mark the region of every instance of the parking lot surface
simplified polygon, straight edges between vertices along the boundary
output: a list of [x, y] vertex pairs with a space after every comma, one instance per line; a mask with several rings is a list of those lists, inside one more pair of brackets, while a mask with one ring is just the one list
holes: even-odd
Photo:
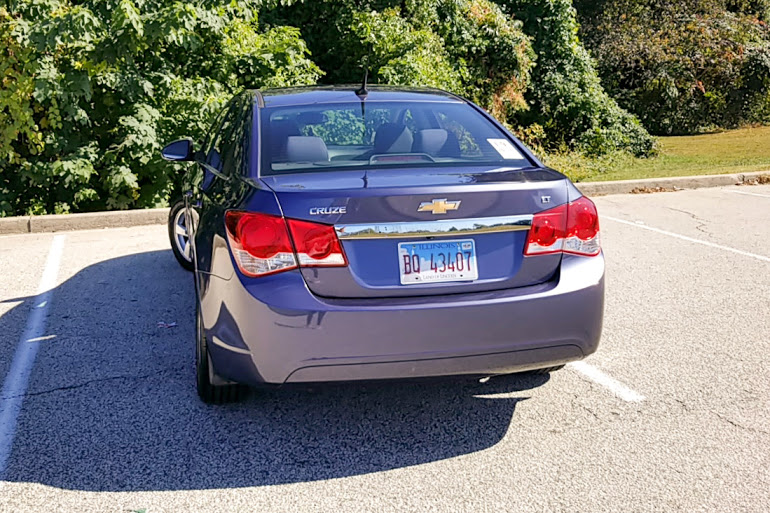
[[605, 328], [599, 351], [584, 362], [546, 376], [520, 375], [476, 381], [321, 386], [252, 393], [242, 404], [209, 407], [199, 402], [194, 389], [192, 277], [178, 266], [170, 251], [164, 226], [0, 237], [0, 477], [0, 512], [333, 511], [769, 511], [770, 507], [770, 216], [770, 186], [742, 186], [642, 195], [609, 196], [597, 199], [608, 268]]

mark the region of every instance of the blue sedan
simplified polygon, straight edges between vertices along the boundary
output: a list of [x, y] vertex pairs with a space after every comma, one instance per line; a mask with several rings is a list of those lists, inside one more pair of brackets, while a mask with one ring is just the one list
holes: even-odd
[[446, 92], [429, 89], [336, 86], [247, 91], [236, 96], [217, 117], [202, 147], [195, 150], [190, 139], [173, 142], [162, 151], [166, 160], [194, 162], [185, 177], [185, 200], [171, 211], [169, 230], [177, 258], [194, 272], [196, 303], [196, 360], [198, 393], [205, 402], [219, 403], [239, 398], [245, 387], [315, 382], [397, 379], [455, 375], [486, 376], [533, 370], [548, 372], [596, 351], [603, 322], [604, 266], [596, 207], [563, 175], [547, 167], [497, 121], [473, 103]]

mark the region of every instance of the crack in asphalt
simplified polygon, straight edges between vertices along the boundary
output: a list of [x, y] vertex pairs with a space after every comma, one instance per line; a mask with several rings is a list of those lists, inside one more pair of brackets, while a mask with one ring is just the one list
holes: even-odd
[[592, 415], [598, 420], [600, 420], [599, 416], [594, 410], [582, 403], [578, 401], [581, 395], [574, 393], [571, 401], [572, 408], [576, 406], [586, 411]]
[[704, 405], [701, 407], [694, 406], [681, 399], [673, 397], [673, 401], [680, 406], [683, 413], [696, 415], [706, 413], [712, 413], [724, 421], [733, 426], [742, 430], [750, 431], [759, 434], [770, 435], [770, 431], [766, 431], [755, 427], [746, 426], [731, 419], [726, 415]]
[[733, 420], [726, 416], [714, 410], [708, 410], [710, 411], [722, 420], [737, 428], [747, 431], [766, 435], [770, 435], [770, 432], [760, 429], [752, 427], [746, 426]]
[[600, 420], [600, 418], [598, 414], [590, 408], [582, 404], [578, 404], [582, 409], [586, 411], [592, 415], [598, 420]]
[[694, 214], [688, 211], [674, 208], [670, 207], [666, 207], [667, 209], [678, 212], [683, 213], [689, 216], [694, 220], [699, 223], [696, 227], [696, 230], [700, 231], [707, 235], [713, 235], [708, 231], [703, 228], [707, 225], [707, 222], [701, 218]]
[[[626, 411], [621, 414], [614, 412], [608, 412], [614, 414], [613, 416], [607, 415], [602, 415], [603, 411], [598, 413], [592, 408], [578, 401], [580, 394], [573, 394], [569, 404], [574, 408], [576, 407], [589, 413], [596, 419], [604, 422], [610, 424], [622, 418], [629, 419], [640, 416], [647, 418], [664, 418], [676, 413], [670, 410], [661, 411], [647, 410], [643, 411], [640, 409]], [[697, 415], [707, 413], [713, 414], [732, 426], [741, 430], [763, 435], [770, 436], [770, 431], [744, 425], [731, 419], [727, 416], [712, 409], [707, 407], [699, 408], [689, 404], [683, 400], [677, 398], [673, 398], [675, 402], [680, 408], [681, 414], [688, 415]], [[573, 424], [569, 426], [561, 426], [561, 428], [578, 429], [594, 429], [577, 426]], [[548, 432], [555, 433], [562, 433], [565, 429], [553, 429]]]
[[682, 407], [685, 412], [690, 413], [694, 411], [694, 409], [683, 400], [676, 398], [673, 399]]
[[171, 371], [176, 371], [183, 370], [179, 367], [172, 367], [155, 372], [142, 375], [125, 375], [113, 376], [102, 378], [98, 378], [81, 383], [32, 392], [28, 392], [24, 394], [0, 397], [0, 399], [9, 399], [21, 397], [31, 397], [44, 395], [57, 392], [66, 391], [82, 388], [98, 383], [120, 380], [140, 380], [168, 373]]

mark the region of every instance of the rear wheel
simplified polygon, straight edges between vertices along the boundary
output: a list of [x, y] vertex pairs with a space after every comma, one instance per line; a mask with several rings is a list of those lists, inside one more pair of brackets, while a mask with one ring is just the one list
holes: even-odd
[[185, 214], [184, 202], [180, 200], [172, 206], [169, 213], [168, 226], [169, 237], [173, 253], [180, 265], [185, 269], [189, 271], [193, 271], [192, 253], [190, 243], [190, 232], [187, 225], [187, 220]]
[[207, 404], [222, 404], [236, 401], [242, 398], [247, 391], [247, 387], [237, 384], [230, 384], [218, 385], [212, 384], [212, 378], [214, 374], [209, 355], [207, 341], [202, 328], [202, 323], [200, 311], [196, 300], [196, 356], [195, 360], [197, 392], [200, 398]]

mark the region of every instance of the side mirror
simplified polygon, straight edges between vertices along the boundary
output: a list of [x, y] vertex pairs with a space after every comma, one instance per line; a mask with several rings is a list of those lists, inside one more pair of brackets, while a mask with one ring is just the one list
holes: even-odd
[[161, 152], [162, 158], [169, 161], [190, 161], [194, 160], [194, 156], [193, 143], [191, 139], [182, 139], [173, 142], [164, 147]]

